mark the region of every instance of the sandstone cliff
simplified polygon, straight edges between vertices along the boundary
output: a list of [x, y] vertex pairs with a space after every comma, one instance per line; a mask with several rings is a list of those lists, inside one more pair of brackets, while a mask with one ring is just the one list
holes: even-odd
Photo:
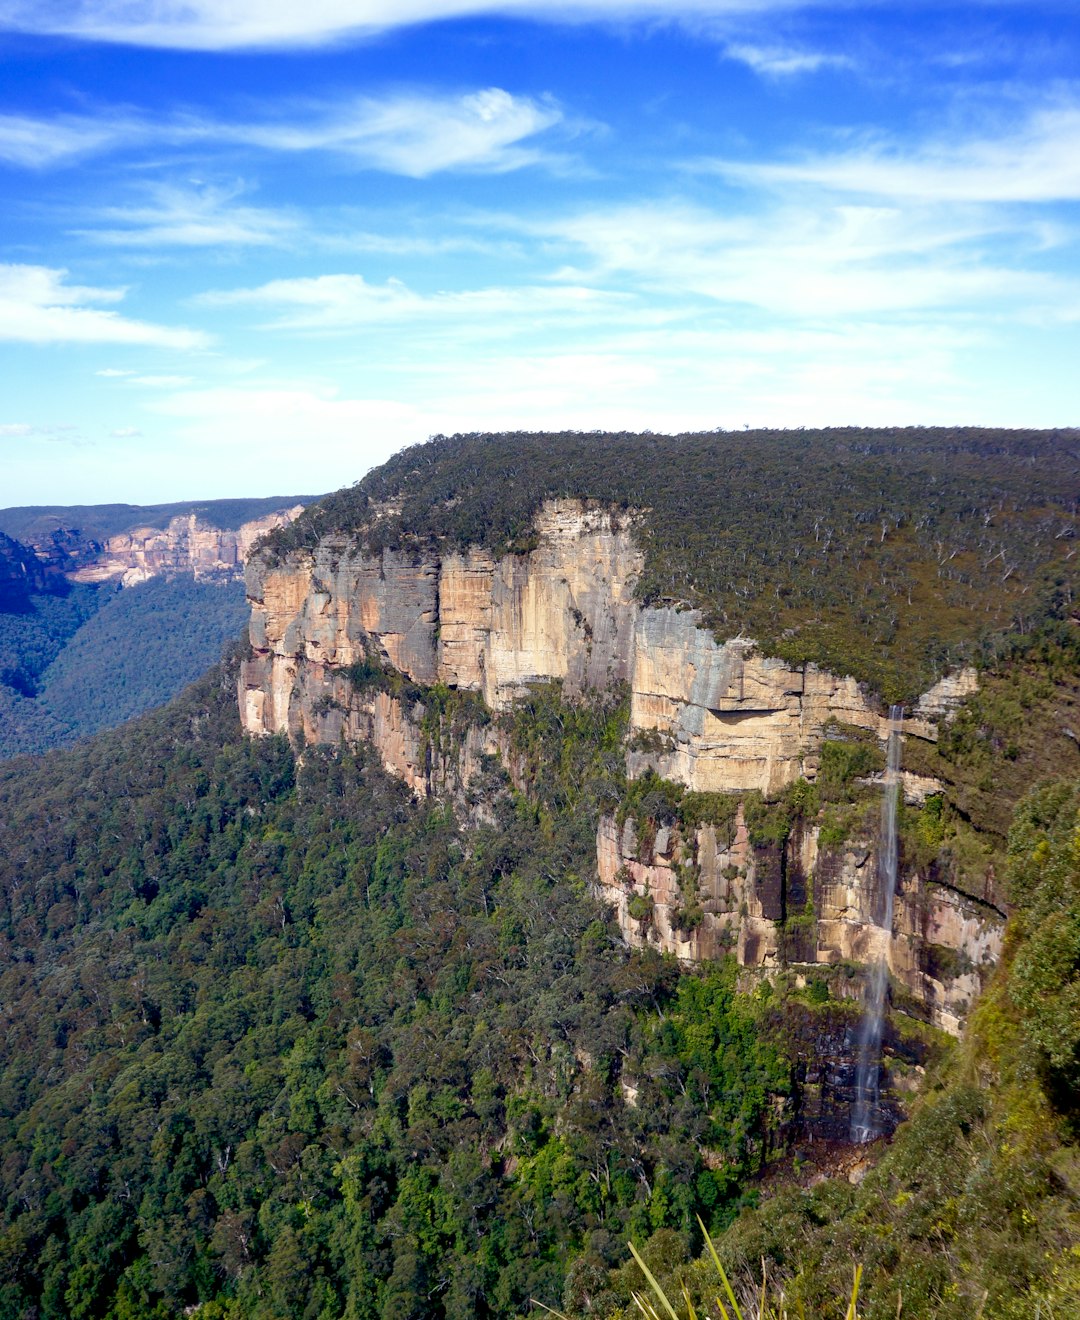
[[728, 830], [707, 823], [685, 834], [676, 825], [649, 832], [628, 816], [621, 825], [613, 814], [601, 818], [597, 838], [598, 888], [630, 944], [653, 945], [691, 963], [735, 952], [741, 966], [766, 969], [789, 965], [865, 964], [884, 956], [893, 977], [942, 1029], [957, 1033], [985, 978], [1000, 957], [1003, 922], [992, 908], [941, 883], [932, 883], [915, 869], [902, 868], [891, 935], [877, 925], [883, 905], [874, 836], [868, 835], [823, 848], [818, 827], [797, 828], [782, 847], [753, 845], [741, 806]]
[[164, 528], [140, 527], [108, 538], [102, 546], [94, 543], [76, 545], [75, 550], [59, 543], [54, 532], [45, 551], [55, 557], [63, 549], [75, 560], [75, 565], [68, 573], [72, 580], [83, 582], [119, 581], [123, 586], [131, 586], [162, 573], [192, 572], [197, 580], [239, 578], [253, 545], [267, 532], [288, 522], [297, 516], [303, 506], [297, 505], [248, 522], [235, 529], [217, 528], [203, 521], [195, 513], [172, 518]]
[[[240, 699], [242, 724], [251, 735], [285, 732], [298, 744], [370, 740], [388, 768], [422, 794], [461, 790], [488, 756], [501, 751], [497, 725], [471, 729], [456, 751], [443, 750], [424, 723], [424, 695], [353, 683], [349, 670], [373, 663], [415, 685], [475, 691], [493, 713], [505, 712], [529, 683], [558, 678], [568, 696], [621, 683], [631, 692], [626, 772], [633, 779], [651, 770], [694, 791], [774, 795], [801, 777], [814, 781], [827, 729], [839, 723], [885, 739], [886, 713], [855, 681], [808, 665], [797, 669], [762, 653], [746, 638], [717, 641], [692, 610], [642, 607], [633, 594], [643, 564], [630, 519], [581, 501], [545, 503], [535, 522], [535, 549], [497, 558], [483, 548], [367, 551], [360, 540], [336, 534], [278, 564], [254, 556], [247, 569], [252, 655], [241, 670]], [[598, 885], [630, 942], [650, 942], [685, 959], [713, 958], [732, 947], [747, 967], [865, 960], [884, 947], [893, 971], [941, 1024], [955, 1030], [985, 964], [997, 956], [1000, 929], [995, 913], [956, 893], [907, 876], [891, 940], [874, 927], [875, 869], [870, 839], [847, 851], [822, 849], [812, 828], [772, 859], [751, 848], [744, 824], [724, 840], [708, 825], [688, 839], [666, 831], [642, 851], [631, 820], [619, 829], [611, 816], [601, 822], [597, 843]], [[975, 685], [972, 670], [935, 685], [904, 724], [908, 737], [936, 738], [938, 721]], [[679, 930], [680, 874], [692, 870], [705, 913], [692, 933]], [[814, 928], [793, 937], [790, 918], [811, 904]], [[652, 907], [646, 923], [630, 914], [633, 895]], [[931, 967], [926, 952], [930, 945], [951, 951]], [[939, 786], [926, 781], [912, 786], [924, 796]]]

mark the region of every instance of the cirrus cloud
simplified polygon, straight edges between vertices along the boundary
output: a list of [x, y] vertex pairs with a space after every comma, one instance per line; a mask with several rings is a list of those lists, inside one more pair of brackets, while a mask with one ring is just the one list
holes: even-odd
[[881, 139], [863, 142], [836, 153], [806, 154], [790, 162], [744, 162], [716, 159], [697, 162], [695, 167], [753, 186], [809, 185], [838, 192], [938, 203], [1040, 203], [1080, 200], [1080, 105], [1071, 101], [1034, 109], [1001, 131], [976, 135], [955, 133], [906, 145]]
[[339, 330], [366, 325], [423, 321], [488, 322], [493, 334], [505, 335], [510, 327], [507, 318], [522, 317], [534, 325], [537, 320], [583, 313], [611, 313], [622, 309], [627, 300], [621, 295], [572, 284], [483, 288], [421, 294], [395, 278], [376, 285], [355, 274], [330, 274], [318, 276], [275, 280], [254, 288], [208, 292], [195, 299], [199, 305], [218, 308], [249, 307], [275, 310], [279, 314], [264, 328], [310, 330]]
[[514, 95], [496, 86], [465, 92], [391, 91], [381, 95], [280, 102], [260, 117], [232, 120], [191, 110], [150, 116], [130, 108], [103, 107], [92, 113], [61, 113], [48, 118], [12, 114], [0, 115], [0, 161], [17, 167], [38, 170], [67, 166], [87, 157], [149, 147], [241, 148], [280, 154], [329, 153], [348, 166], [422, 179], [441, 172], [505, 173], [534, 164], [564, 165], [561, 157], [539, 147], [531, 140], [564, 122], [564, 114], [553, 98]]
[[153, 47], [205, 50], [324, 45], [349, 39], [362, 39], [395, 28], [468, 16], [497, 15], [562, 22], [684, 19], [695, 21], [811, 7], [806, 0], [394, 0], [308, 0], [303, 5], [287, 0], [163, 0], [0, 0], [0, 25], [20, 31]]

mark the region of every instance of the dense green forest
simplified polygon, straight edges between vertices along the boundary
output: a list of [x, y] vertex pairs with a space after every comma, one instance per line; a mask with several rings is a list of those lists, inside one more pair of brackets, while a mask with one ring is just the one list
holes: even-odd
[[529, 799], [511, 792], [495, 767], [487, 790], [498, 820], [464, 834], [444, 807], [419, 807], [363, 755], [307, 752], [300, 768], [283, 740], [243, 740], [235, 711], [235, 670], [217, 670], [171, 706], [81, 747], [0, 770], [0, 1116], [3, 1279], [0, 1314], [23, 1317], [163, 1317], [201, 1301], [203, 1317], [516, 1316], [532, 1295], [559, 1303], [568, 1259], [586, 1242], [613, 1264], [628, 1233], [640, 1239], [665, 1226], [692, 1233], [695, 1213], [723, 1225], [790, 1121], [791, 1069], [779, 1039], [759, 1030], [766, 1002], [734, 994], [734, 968], [724, 965], [684, 979], [657, 955], [628, 952], [586, 892], [598, 803], [620, 792], [625, 707], [569, 708], [551, 690], [517, 713], [514, 735], [535, 784]]
[[[458, 544], [483, 544], [499, 554], [530, 548], [531, 518], [545, 497], [591, 498], [642, 513], [633, 525], [647, 557], [639, 593], [646, 602], [681, 601], [697, 606], [721, 638], [741, 632], [792, 663], [811, 661], [868, 682], [887, 700], [909, 700], [962, 660], [984, 660], [1005, 633], [1030, 632], [1046, 619], [1069, 616], [1076, 594], [1080, 432], [964, 428], [838, 429], [722, 432], [671, 436], [594, 433], [460, 435], [407, 449], [352, 488], [326, 498], [272, 538], [278, 555], [331, 531], [368, 527], [368, 544], [413, 547], [440, 536]], [[400, 514], [372, 519], [388, 500], [400, 504]]]
[[[536, 684], [506, 715], [494, 716], [476, 694], [421, 687], [369, 659], [347, 673], [355, 687], [380, 686], [419, 706], [430, 747], [454, 746], [470, 723], [496, 720], [514, 780], [490, 757], [456, 805], [415, 799], [364, 750], [243, 737], [236, 709], [238, 651], [165, 706], [69, 748], [0, 764], [0, 1320], [512, 1320], [547, 1305], [579, 1319], [628, 1320], [645, 1279], [627, 1255], [632, 1239], [675, 1300], [686, 1290], [715, 1319], [715, 1276], [701, 1254], [700, 1217], [744, 1296], [762, 1272], [808, 1317], [843, 1316], [854, 1264], [862, 1264], [864, 1320], [1061, 1320], [1080, 1311], [1080, 718], [1080, 637], [1072, 601], [1074, 433], [842, 431], [674, 437], [455, 437], [411, 450], [274, 536], [276, 556], [337, 528], [408, 552], [439, 536], [512, 554], [530, 547], [530, 515], [547, 494], [616, 500], [647, 552], [643, 597], [696, 602], [721, 631], [743, 623], [792, 655], [820, 640], [827, 660], [891, 691], [916, 691], [952, 656], [979, 660], [980, 685], [933, 744], [908, 743], [906, 767], [941, 781], [943, 792], [898, 810], [900, 865], [1011, 913], [1003, 961], [957, 1046], [921, 1022], [913, 1001], [886, 1028], [889, 1073], [909, 1087], [910, 1121], [868, 1152], [821, 1134], [822, 1095], [840, 1104], [859, 1015], [857, 966], [797, 967], [803, 908], [782, 919], [778, 966], [765, 979], [724, 960], [691, 970], [627, 944], [592, 892], [599, 813], [634, 819], [643, 838], [670, 824], [731, 826], [737, 798], [625, 774], [628, 696], [618, 689], [570, 704], [557, 684]], [[4, 690], [50, 718], [98, 718], [156, 674], [177, 676], [214, 599], [228, 628], [230, 589], [155, 581], [125, 592], [30, 598], [0, 620], [20, 684]], [[741, 794], [751, 848], [779, 863], [788, 836], [814, 822], [824, 849], [866, 834], [880, 810], [880, 746], [848, 729], [828, 733], [816, 782], [797, 781], [773, 800]], [[883, 641], [857, 612], [897, 601], [906, 581], [915, 618]], [[991, 534], [1005, 550], [1001, 575], [962, 567]], [[807, 1066], [825, 1057], [836, 1077], [810, 1084]], [[402, 513], [376, 518], [375, 503], [399, 497]]]
[[[1015, 907], [1004, 961], [974, 1014], [966, 1038], [955, 1054], [933, 1070], [912, 1119], [900, 1128], [891, 1147], [856, 1187], [846, 1179], [799, 1179], [797, 1166], [757, 1208], [748, 1209], [718, 1241], [719, 1259], [745, 1296], [758, 1290], [764, 1270], [773, 1296], [782, 1293], [792, 1315], [842, 1316], [856, 1264], [864, 1268], [860, 1312], [868, 1320], [909, 1317], [961, 1320], [982, 1316], [1013, 1320], [1067, 1320], [1080, 1310], [1080, 777], [1049, 782], [1029, 795], [1018, 807], [1008, 841], [1007, 885]], [[626, 1319], [637, 1314], [630, 1293], [649, 1291], [639, 1270], [629, 1259], [613, 1271], [586, 1252], [572, 1267], [565, 1304], [576, 1315]], [[701, 1310], [719, 1291], [716, 1270], [707, 1255], [694, 1260], [685, 1237], [662, 1232], [645, 1245], [644, 1255], [667, 1296], [681, 1299], [684, 1285]]]
[[67, 725], [56, 719], [38, 698], [44, 674], [83, 625], [92, 617], [108, 597], [95, 586], [59, 582], [48, 582], [48, 590], [23, 591], [0, 606], [0, 758], [60, 745], [68, 735]]
[[[986, 1316], [1065, 1315], [1076, 1288], [1076, 1084], [1080, 1076], [1080, 836], [1075, 783], [1046, 788], [1022, 805], [1007, 842], [1008, 891], [1017, 908], [1005, 971], [980, 1008], [972, 1038], [954, 1055], [905, 1026], [932, 1078], [913, 1120], [858, 1189], [842, 1179], [807, 1186], [798, 1076], [800, 1044], [844, 1037], [859, 1011], [822, 980], [776, 978], [742, 994], [731, 962], [680, 974], [671, 960], [627, 948], [588, 892], [597, 811], [629, 802], [642, 819], [718, 808], [659, 780], [627, 785], [622, 774], [625, 703], [567, 705], [549, 684], [504, 718], [523, 791], [513, 791], [495, 761], [476, 789], [489, 821], [464, 829], [445, 806], [417, 803], [361, 751], [307, 749], [300, 764], [285, 741], [240, 736], [232, 661], [167, 707], [79, 747], [0, 768], [0, 1316], [164, 1320], [196, 1305], [203, 1320], [520, 1316], [532, 1297], [577, 1315], [624, 1316], [640, 1279], [625, 1262], [631, 1238], [662, 1273], [702, 1285], [697, 1216], [713, 1231], [741, 1287], [761, 1265], [824, 1318], [847, 1287], [852, 1258], [865, 1263], [864, 1310], [874, 1320], [895, 1315], [899, 1285], [910, 1317], [967, 1320], [988, 1292]], [[974, 709], [978, 730], [943, 750], [958, 787], [982, 779], [983, 747], [1009, 735], [1015, 705], [1037, 711], [1073, 698], [1077, 668], [1062, 639], [1030, 644], [991, 675]], [[928, 820], [946, 849], [971, 836], [967, 823], [918, 813], [904, 821], [904, 848], [924, 847]], [[827, 810], [842, 809], [859, 762], [852, 750], [817, 788]], [[422, 694], [450, 737], [476, 698], [435, 690]], [[763, 806], [762, 840], [785, 823], [795, 798]]]
[[112, 595], [106, 606], [84, 624], [43, 675], [42, 698], [50, 713], [80, 737], [110, 727], [162, 703], [198, 677], [221, 656], [224, 647], [242, 632], [249, 614], [242, 582], [198, 582], [186, 574], [170, 578], [159, 576]]
[[233, 531], [246, 522], [298, 503], [309, 503], [314, 496], [271, 496], [264, 497], [181, 502], [145, 505], [111, 504], [60, 506], [16, 506], [0, 509], [0, 531], [17, 540], [26, 541], [40, 535], [47, 535], [57, 528], [77, 530], [86, 538], [100, 541], [137, 527], [165, 527], [173, 517], [194, 513], [212, 526]]
[[239, 635], [247, 616], [242, 583], [198, 583], [185, 574], [170, 578], [158, 577], [124, 590], [51, 580], [51, 591], [29, 594], [20, 610], [0, 611], [0, 758], [69, 744], [78, 738], [119, 723], [171, 698], [219, 658], [225, 645]]

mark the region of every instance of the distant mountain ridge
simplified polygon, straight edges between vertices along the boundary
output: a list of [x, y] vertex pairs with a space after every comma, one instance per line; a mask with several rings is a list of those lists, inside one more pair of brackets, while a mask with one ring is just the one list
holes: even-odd
[[[158, 505], [42, 506], [0, 510], [0, 759], [25, 752], [39, 752], [120, 722], [168, 699], [220, 657], [223, 645], [238, 634], [245, 614], [240, 579], [248, 552], [267, 531], [283, 526], [303, 509], [306, 497], [271, 497]], [[139, 588], [117, 594], [114, 587]]]
[[223, 530], [237, 530], [244, 523], [295, 504], [307, 505], [320, 497], [312, 495], [282, 495], [276, 496], [165, 503], [141, 505], [122, 504], [15, 506], [0, 508], [0, 532], [14, 539], [33, 544], [59, 529], [76, 529], [88, 538], [101, 541], [138, 527], [153, 526], [164, 528], [173, 517], [194, 514], [203, 522]]

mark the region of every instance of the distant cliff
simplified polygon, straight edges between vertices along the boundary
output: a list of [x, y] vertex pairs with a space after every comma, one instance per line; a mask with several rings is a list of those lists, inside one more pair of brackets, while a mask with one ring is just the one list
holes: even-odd
[[44, 589], [46, 580], [45, 569], [30, 548], [0, 532], [0, 611], [20, 609], [26, 606], [30, 594]]
[[243, 563], [255, 542], [269, 531], [291, 522], [304, 509], [307, 499], [288, 497], [149, 506], [111, 505], [87, 506], [43, 506], [0, 510], [0, 531], [28, 546], [47, 576], [85, 583], [114, 582], [129, 586], [161, 573], [193, 573], [197, 580], [240, 579]]
[[[314, 547], [252, 558], [247, 570], [252, 652], [240, 680], [241, 719], [249, 734], [285, 732], [298, 744], [370, 741], [387, 767], [421, 794], [452, 793], [466, 787], [486, 754], [499, 755], [515, 773], [499, 719], [477, 725], [456, 741], [433, 736], [428, 692], [441, 688], [476, 692], [496, 718], [534, 683], [559, 679], [567, 697], [624, 687], [630, 691], [625, 771], [631, 784], [651, 775], [699, 794], [774, 801], [799, 780], [814, 785], [826, 741], [837, 736], [883, 741], [887, 731], [883, 708], [855, 679], [769, 657], [745, 637], [718, 642], [694, 610], [646, 607], [634, 595], [644, 559], [634, 534], [636, 514], [580, 500], [549, 500], [536, 516], [524, 552], [497, 557], [486, 548], [434, 544], [426, 550], [368, 549], [372, 536], [327, 535]], [[740, 807], [727, 828], [639, 830], [631, 814], [599, 820], [596, 890], [613, 908], [627, 941], [654, 944], [692, 962], [734, 950], [745, 967], [863, 962], [883, 943], [893, 973], [938, 1024], [955, 1031], [1000, 947], [1001, 917], [982, 893], [966, 895], [909, 870], [891, 940], [874, 926], [875, 868], [873, 832], [857, 831], [844, 844], [824, 842], [817, 821], [773, 847], [751, 842]], [[909, 738], [933, 742], [940, 722], [976, 685], [974, 670], [961, 670], [938, 683], [915, 704], [904, 727]], [[931, 779], [909, 785], [916, 797], [941, 791]], [[395, 510], [376, 509], [372, 527]]]
[[242, 627], [244, 612], [241, 582], [243, 561], [259, 537], [293, 519], [304, 506], [298, 500], [267, 510], [265, 500], [238, 500], [199, 505], [138, 508], [127, 506], [0, 510], [0, 603], [0, 760], [25, 752], [39, 752], [122, 721], [169, 698], [211, 664]]
[[250, 549], [260, 537], [294, 519], [304, 506], [299, 504], [245, 523], [235, 530], [213, 527], [194, 514], [172, 518], [165, 528], [141, 527], [110, 537], [103, 546], [79, 556], [82, 561], [68, 574], [74, 581], [89, 582], [119, 581], [127, 587], [162, 573], [192, 572], [197, 580], [239, 578]]

